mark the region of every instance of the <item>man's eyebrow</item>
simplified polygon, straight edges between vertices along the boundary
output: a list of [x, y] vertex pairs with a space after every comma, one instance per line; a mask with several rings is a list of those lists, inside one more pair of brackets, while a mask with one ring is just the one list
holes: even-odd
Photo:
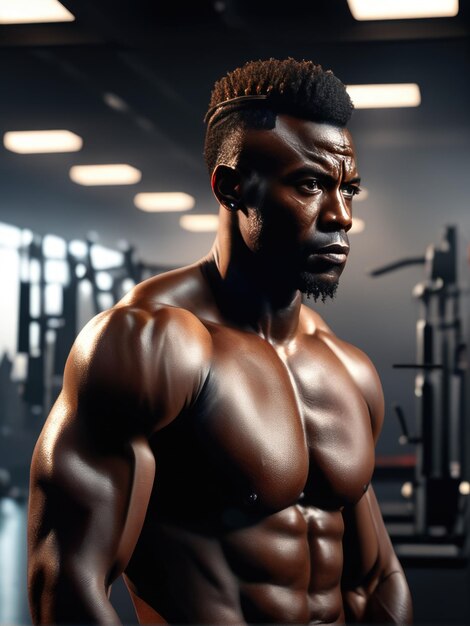
[[347, 184], [355, 184], [360, 185], [361, 181], [361, 177], [357, 176], [349, 180], [343, 181]]
[[336, 181], [336, 177], [329, 172], [324, 170], [318, 163], [313, 163], [311, 164], [304, 164], [290, 171], [286, 176], [290, 179], [294, 179], [299, 178], [303, 176], [314, 176], [319, 178], [326, 179], [332, 182]]
[[[288, 173], [288, 178], [298, 178], [302, 176], [309, 175], [313, 175], [328, 181], [332, 183], [336, 183], [337, 177], [330, 172], [326, 171], [317, 163], [313, 163], [311, 164], [305, 164], [299, 167], [292, 171]], [[348, 180], [347, 177], [342, 181], [342, 184], [355, 184], [359, 185], [361, 181], [361, 177], [356, 176]]]

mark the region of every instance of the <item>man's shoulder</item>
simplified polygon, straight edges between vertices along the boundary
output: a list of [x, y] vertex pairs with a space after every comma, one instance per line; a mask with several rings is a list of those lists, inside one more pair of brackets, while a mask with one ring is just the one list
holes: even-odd
[[92, 319], [79, 334], [70, 354], [64, 376], [64, 391], [89, 411], [95, 412], [101, 408], [118, 413], [139, 413], [156, 425], [162, 426], [169, 422], [185, 407], [195, 400], [207, 377], [210, 366], [212, 350], [211, 336], [203, 324], [192, 312], [180, 307], [154, 301], [151, 306], [145, 303], [121, 303]]
[[178, 269], [152, 277], [138, 284], [119, 302], [112, 308], [95, 318], [89, 326], [92, 333], [103, 339], [104, 345], [108, 341], [121, 343], [124, 337], [127, 342], [127, 347], [139, 361], [156, 357], [174, 358], [183, 343], [186, 349], [186, 358], [191, 360], [191, 356], [198, 354], [197, 346], [204, 351], [210, 349], [210, 334], [197, 312], [197, 301], [201, 300], [202, 282], [198, 265]]
[[107, 359], [113, 356], [126, 362], [128, 355], [141, 361], [157, 356], [156, 350], [165, 347], [169, 356], [173, 352], [170, 345], [184, 341], [193, 346], [200, 345], [207, 348], [210, 342], [210, 334], [200, 319], [190, 310], [163, 302], [154, 301], [150, 307], [145, 303], [120, 303], [94, 317], [79, 334], [74, 345], [74, 349], [82, 359], [91, 363], [101, 355]]

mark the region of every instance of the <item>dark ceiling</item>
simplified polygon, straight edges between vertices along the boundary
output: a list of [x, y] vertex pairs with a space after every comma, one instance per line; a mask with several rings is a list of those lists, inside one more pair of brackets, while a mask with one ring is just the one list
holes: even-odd
[[[293, 56], [312, 59], [333, 70], [346, 83], [381, 82], [419, 82], [424, 104], [415, 110], [357, 112], [352, 126], [365, 145], [385, 139], [406, 149], [410, 141], [417, 144], [436, 131], [436, 121], [446, 118], [446, 132], [457, 134], [468, 113], [469, 39], [469, 2], [461, 1], [460, 15], [451, 19], [357, 22], [351, 17], [345, 0], [289, 0], [284, 3], [238, 0], [159, 2], [155, 0], [63, 0], [63, 4], [77, 17], [74, 23], [38, 25], [0, 26], [0, 131], [33, 129], [68, 128], [84, 138], [84, 148], [78, 153], [55, 155], [16, 155], [0, 147], [0, 220], [43, 232], [51, 231], [69, 238], [95, 230], [108, 243], [125, 236], [140, 246], [149, 260], [163, 262], [162, 256], [186, 262], [206, 248], [211, 236], [200, 236], [201, 246], [188, 249], [176, 215], [146, 215], [134, 208], [132, 198], [139, 191], [186, 191], [197, 198], [196, 212], [215, 212], [202, 159], [203, 119], [213, 82], [225, 72], [252, 58]], [[140, 168], [143, 174], [142, 182], [133, 186], [85, 188], [71, 182], [67, 172], [73, 164], [124, 162]]]

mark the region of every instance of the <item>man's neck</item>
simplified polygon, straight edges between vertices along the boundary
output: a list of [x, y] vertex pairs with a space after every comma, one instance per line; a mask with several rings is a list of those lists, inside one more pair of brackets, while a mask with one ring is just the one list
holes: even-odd
[[228, 240], [222, 241], [218, 236], [211, 251], [204, 261], [203, 272], [210, 286], [219, 309], [226, 320], [242, 328], [252, 330], [273, 344], [284, 344], [290, 342], [296, 335], [298, 329], [301, 304], [301, 295], [298, 290], [285, 287], [272, 276], [265, 276], [254, 263], [243, 254], [238, 254]]

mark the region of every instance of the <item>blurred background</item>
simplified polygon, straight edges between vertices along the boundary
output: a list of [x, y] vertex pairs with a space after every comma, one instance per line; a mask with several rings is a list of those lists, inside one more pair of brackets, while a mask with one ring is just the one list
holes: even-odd
[[[352, 251], [335, 301], [314, 305], [338, 335], [362, 348], [376, 365], [384, 386], [387, 413], [378, 451], [375, 486], [389, 530], [409, 579], [418, 623], [470, 623], [467, 498], [470, 491], [470, 454], [467, 352], [469, 333], [470, 236], [469, 157], [470, 133], [470, 9], [468, 0], [402, 2], [329, 0], [290, 0], [286, 3], [248, 0], [89, 0], [0, 0], [0, 419], [0, 624], [30, 624], [25, 585], [25, 526], [29, 466], [34, 443], [60, 387], [63, 364], [75, 334], [92, 315], [112, 305], [136, 282], [159, 271], [193, 262], [210, 250], [218, 214], [202, 156], [205, 116], [213, 81], [246, 61], [267, 57], [311, 59], [334, 71], [348, 87], [357, 106], [350, 127], [355, 139], [364, 190], [355, 200], [355, 224], [350, 238]], [[113, 587], [112, 597], [125, 623], [136, 621], [122, 582]]]

